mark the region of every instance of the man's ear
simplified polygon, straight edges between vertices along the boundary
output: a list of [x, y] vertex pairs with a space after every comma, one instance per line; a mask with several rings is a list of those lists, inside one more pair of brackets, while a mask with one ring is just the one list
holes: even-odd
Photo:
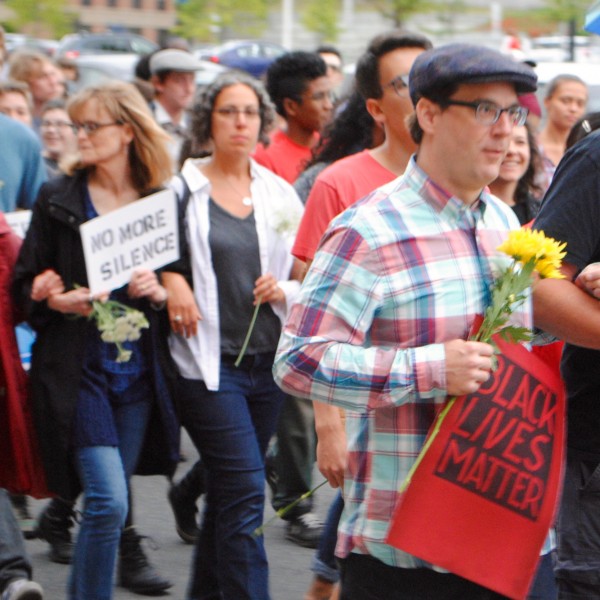
[[377, 124], [381, 126], [385, 125], [386, 118], [380, 106], [378, 99], [372, 98], [367, 98], [365, 105], [367, 110]]
[[157, 75], [153, 75], [150, 80], [150, 81], [156, 92], [162, 92], [164, 88], [164, 87], [161, 80], [160, 79]]
[[286, 117], [295, 117], [298, 112], [299, 103], [295, 100], [291, 98], [284, 98], [282, 102]]
[[421, 128], [424, 132], [431, 133], [434, 131], [438, 117], [442, 111], [440, 105], [426, 98], [420, 98], [415, 108], [416, 117]]

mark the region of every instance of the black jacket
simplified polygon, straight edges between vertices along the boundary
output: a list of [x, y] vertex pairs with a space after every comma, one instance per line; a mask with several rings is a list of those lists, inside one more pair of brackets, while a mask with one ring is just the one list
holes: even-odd
[[[14, 270], [13, 292], [18, 305], [25, 307], [28, 320], [38, 335], [33, 347], [30, 377], [31, 397], [35, 424], [50, 492], [70, 498], [80, 490], [73, 465], [71, 439], [86, 341], [87, 320], [51, 310], [45, 302], [36, 303], [29, 299], [34, 276], [49, 268], [54, 269], [62, 278], [67, 291], [77, 285], [88, 286], [79, 226], [85, 221], [84, 200], [87, 190], [85, 173], [79, 173], [72, 177], [61, 177], [43, 185], [33, 209], [32, 221]], [[170, 393], [176, 372], [167, 346], [168, 322], [166, 311], [154, 311], [149, 304], [143, 310], [150, 324], [147, 351], [150, 357], [155, 403], [138, 471], [148, 474], [173, 474], [178, 457], [179, 429]]]

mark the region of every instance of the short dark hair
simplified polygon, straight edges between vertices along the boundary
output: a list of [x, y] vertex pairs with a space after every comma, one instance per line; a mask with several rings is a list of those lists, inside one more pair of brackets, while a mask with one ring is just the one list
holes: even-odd
[[316, 52], [295, 51], [284, 54], [272, 63], [266, 72], [266, 85], [267, 91], [279, 115], [286, 117], [285, 109], [283, 105], [284, 99], [289, 98], [301, 103], [303, 93], [314, 79], [327, 76], [327, 67], [325, 62]]
[[40, 114], [43, 115], [47, 112], [51, 110], [62, 110], [67, 111], [67, 104], [65, 100], [61, 98], [52, 99], [47, 101], [42, 107]]
[[315, 51], [318, 54], [326, 53], [329, 54], [333, 54], [337, 56], [341, 60], [343, 60], [341, 53], [338, 48], [332, 45], [324, 44], [317, 47]]
[[394, 30], [379, 35], [372, 39], [365, 52], [359, 59], [356, 67], [355, 78], [357, 89], [364, 99], [375, 98], [381, 98], [383, 94], [380, 78], [379, 63], [381, 57], [396, 49], [405, 48], [420, 48], [427, 50], [433, 47], [431, 41], [426, 37], [420, 34], [403, 30]]
[[150, 60], [152, 57], [159, 50], [140, 56], [140, 57], [135, 65], [134, 72], [134, 76], [144, 81], [150, 81], [152, 75], [150, 69]]
[[[449, 106], [447, 101], [452, 97], [459, 87], [460, 83], [452, 83], [436, 89], [435, 94], [428, 95], [427, 98], [433, 102], [441, 106], [443, 111]], [[424, 133], [420, 125], [415, 110], [407, 119], [407, 126], [412, 139], [418, 145], [421, 143]]]

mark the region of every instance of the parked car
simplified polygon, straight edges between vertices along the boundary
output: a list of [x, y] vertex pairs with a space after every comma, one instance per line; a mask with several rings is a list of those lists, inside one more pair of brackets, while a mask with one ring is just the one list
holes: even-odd
[[[535, 37], [531, 39], [531, 47], [525, 51], [526, 58], [538, 62], [557, 62], [570, 60], [570, 45], [571, 41], [569, 36], [564, 36], [555, 35]], [[584, 62], [597, 59], [600, 55], [600, 47], [597, 41], [597, 36], [575, 36], [573, 39], [575, 55], [575, 60], [579, 62]]]
[[198, 50], [195, 55], [202, 60], [206, 60], [232, 68], [243, 70], [256, 77], [261, 77], [273, 61], [288, 51], [282, 46], [267, 42], [248, 40], [240, 40], [236, 41], [230, 41], [218, 46]]
[[5, 42], [7, 50], [9, 54], [20, 49], [27, 49], [39, 51], [49, 56], [54, 56], [59, 43], [58, 41], [46, 39], [34, 38], [24, 34], [14, 33], [7, 33], [5, 36]]
[[140, 55], [147, 54], [159, 49], [158, 45], [150, 40], [136, 34], [128, 33], [112, 33], [107, 33], [96, 34], [88, 33], [70, 34], [62, 38], [56, 52], [56, 57], [62, 57], [75, 58], [82, 55], [89, 54], [97, 55], [102, 54], [133, 54]]
[[[134, 69], [141, 55], [130, 53], [126, 54], [114, 54], [82, 55], [74, 59], [79, 72], [79, 79], [73, 83], [71, 91], [77, 91], [87, 86], [101, 84], [112, 79], [118, 79], [124, 81], [132, 81], [134, 77]], [[202, 68], [196, 74], [196, 84], [200, 86], [209, 84], [222, 72], [227, 70], [226, 67], [206, 61], [202, 61]]]

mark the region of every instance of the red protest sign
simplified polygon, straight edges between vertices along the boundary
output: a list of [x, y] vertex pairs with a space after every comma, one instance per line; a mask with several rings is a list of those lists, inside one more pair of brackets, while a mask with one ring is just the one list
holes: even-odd
[[437, 434], [400, 499], [388, 533], [388, 543], [456, 574], [511, 598], [526, 598], [547, 532], [553, 521], [561, 481], [564, 434], [564, 393], [559, 375], [522, 346], [495, 339], [500, 351], [498, 368], [477, 393], [458, 398], [446, 415]]

